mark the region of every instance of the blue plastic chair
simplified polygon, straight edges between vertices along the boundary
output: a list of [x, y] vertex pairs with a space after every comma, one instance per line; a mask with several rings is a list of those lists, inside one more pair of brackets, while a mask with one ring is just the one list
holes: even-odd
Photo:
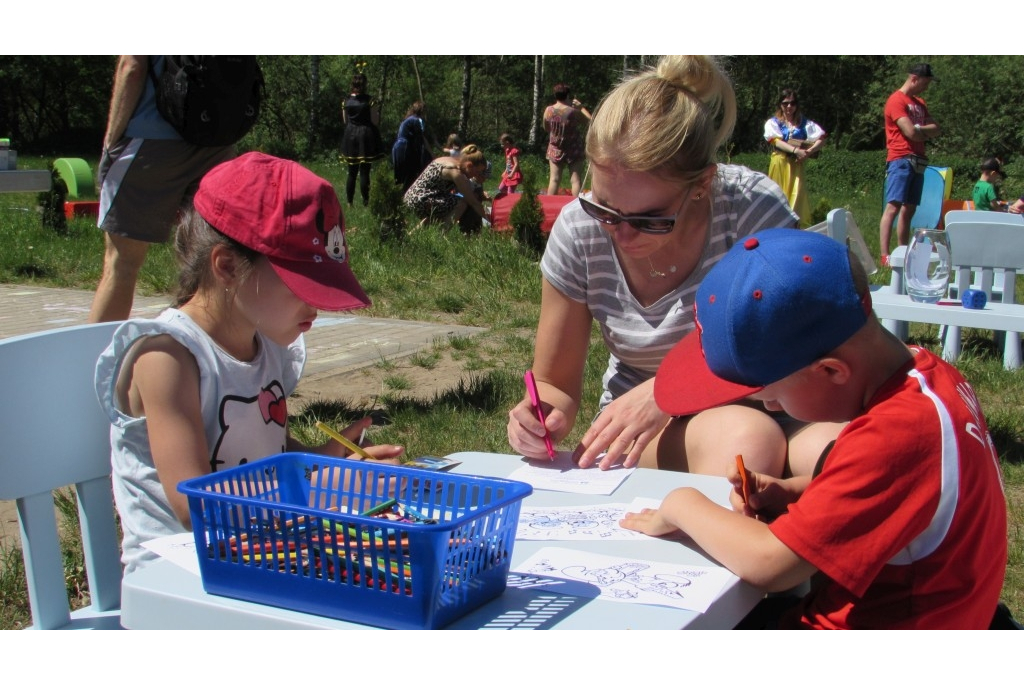
[[[120, 628], [120, 595], [122, 571], [111, 483], [109, 423], [98, 402], [94, 385], [95, 361], [111, 339], [116, 322], [63, 328], [0, 340], [0, 366], [10, 400], [0, 414], [0, 500], [15, 500], [34, 629], [81, 629]], [[72, 485], [77, 497], [91, 604], [74, 612], [70, 611], [52, 490]]]

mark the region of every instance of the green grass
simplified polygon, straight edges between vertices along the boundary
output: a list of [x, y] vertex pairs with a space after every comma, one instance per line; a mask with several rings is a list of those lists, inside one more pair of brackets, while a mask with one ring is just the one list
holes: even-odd
[[[447, 454], [458, 450], [509, 451], [506, 434], [507, 411], [522, 395], [522, 370], [529, 367], [540, 302], [540, 280], [536, 257], [518, 247], [508, 234], [468, 236], [431, 227], [416, 230], [399, 243], [380, 243], [375, 222], [360, 205], [345, 211], [354, 270], [374, 303], [370, 309], [355, 313], [378, 317], [441, 322], [487, 328], [480, 336], [453, 336], [412, 357], [412, 364], [429, 370], [443, 352], [463, 361], [471, 373], [449, 390], [429, 399], [411, 399], [392, 362], [381, 360], [377, 367], [390, 376], [373, 407], [355, 407], [332, 401], [312, 402], [291, 423], [299, 439], [319, 444], [323, 438], [313, 426], [317, 419], [341, 425], [370, 411], [381, 418], [373, 428], [372, 440], [405, 445], [410, 454]], [[1001, 458], [1010, 516], [1010, 556], [1003, 596], [1017, 617], [1024, 616], [1024, 410], [1019, 399], [1024, 395], [1024, 374], [1002, 370], [1000, 356], [983, 332], [970, 332], [965, 339], [965, 355], [959, 366], [975, 388], [985, 410]], [[33, 194], [0, 196], [0, 282], [94, 289], [102, 264], [102, 237], [90, 219], [70, 220], [67, 235], [59, 236], [41, 226]], [[844, 206], [853, 213], [873, 254], [877, 254], [877, 227], [881, 212], [882, 169], [872, 183], [845, 181], [839, 172], [815, 176], [813, 165], [808, 171], [811, 205]], [[0, 549], [0, 628], [20, 628], [28, 619], [23, 570], [18, 550]], [[174, 262], [167, 244], [151, 248], [140, 284], [141, 294], [168, 293], [175, 280]], [[595, 409], [608, 354], [595, 336], [586, 365], [583, 414], [588, 420]], [[77, 559], [68, 555], [69, 598], [76, 602], [89, 600]], [[337, 162], [311, 164], [312, 169], [343, 189], [345, 172]], [[938, 351], [934, 327], [911, 326], [912, 341]], [[744, 155], [733, 159], [760, 169], [767, 167], [767, 155]], [[45, 168], [46, 160], [20, 158], [21, 168]], [[877, 283], [888, 283], [889, 272], [883, 269], [872, 278]], [[580, 421], [571, 439], [579, 437], [589, 420]]]

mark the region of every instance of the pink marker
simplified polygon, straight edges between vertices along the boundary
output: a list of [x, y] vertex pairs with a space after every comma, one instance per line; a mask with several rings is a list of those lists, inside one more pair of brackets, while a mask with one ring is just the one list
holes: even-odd
[[545, 416], [541, 405], [538, 391], [532, 370], [527, 370], [524, 375], [524, 381], [533, 407], [536, 413], [537, 417], [545, 431], [544, 438], [546, 449], [551, 460], [555, 461], [555, 451], [553, 447], [549, 433], [545, 425]]

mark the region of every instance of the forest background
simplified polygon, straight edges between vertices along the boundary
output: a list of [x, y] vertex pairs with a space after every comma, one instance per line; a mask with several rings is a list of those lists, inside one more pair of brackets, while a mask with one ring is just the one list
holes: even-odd
[[[845, 207], [855, 215], [871, 251], [877, 255], [877, 226], [883, 205], [884, 151], [882, 112], [886, 97], [903, 83], [910, 65], [929, 61], [939, 78], [924, 95], [944, 134], [928, 145], [933, 164], [954, 168], [953, 197], [969, 198], [982, 156], [1002, 155], [1009, 173], [1002, 196], [1013, 199], [1024, 192], [1024, 125], [1021, 118], [1024, 95], [1018, 83], [1024, 56], [726, 56], [721, 59], [735, 82], [739, 116], [736, 131], [719, 158], [765, 171], [769, 160], [762, 129], [785, 86], [799, 89], [804, 113], [829, 131], [829, 143], [822, 155], [809, 163], [807, 174], [816, 221], [833, 207]], [[483, 146], [500, 169], [499, 134], [509, 132], [524, 151], [524, 170], [534, 180], [547, 178], [540, 115], [552, 100], [552, 85], [564, 80], [591, 111], [623, 74], [656, 62], [658, 56], [260, 56], [268, 92], [259, 123], [237, 146], [299, 160], [340, 188], [346, 173], [338, 155], [343, 128], [339, 109], [359, 63], [382, 107], [381, 132], [389, 145], [411, 101], [426, 100], [428, 133], [441, 144], [452, 130]], [[392, 245], [371, 229], [352, 233], [361, 279], [374, 301], [373, 316], [411, 319], [422, 316], [492, 329], [488, 344], [463, 342], [418, 358], [426, 376], [445, 377], [434, 365], [451, 358], [473, 379], [425, 404], [404, 397], [412, 383], [401, 371], [380, 365], [381, 403], [396, 417], [387, 441], [410, 445], [417, 454], [445, 454], [454, 434], [489, 452], [505, 449], [506, 409], [522, 394], [521, 369], [528, 363], [540, 298], [535, 255], [522, 253], [514, 242], [486, 232], [471, 240], [432, 231], [418, 231], [405, 242]], [[39, 168], [57, 157], [83, 157], [95, 169], [107, 116], [116, 56], [36, 56], [0, 56], [0, 137], [9, 137], [25, 168]], [[1021, 407], [1024, 375], [1005, 372], [990, 339], [980, 330], [959, 365], [979, 393], [999, 449], [1010, 514], [1010, 556], [1003, 598], [1019, 618], [1024, 612], [1024, 411]], [[72, 219], [66, 236], [46, 229], [11, 194], [0, 202], [19, 209], [4, 216], [0, 281], [30, 281], [62, 287], [93, 287], [101, 266], [102, 238], [90, 219]], [[28, 616], [22, 572], [0, 548], [0, 629], [18, 626]], [[168, 246], [160, 246], [149, 256], [139, 291], [167, 293], [176, 271]], [[588, 362], [588, 403], [595, 404], [607, 352], [593, 344]], [[358, 206], [345, 210], [351, 226], [373, 226], [367, 209]], [[935, 330], [917, 328], [913, 342], [936, 348]], [[72, 554], [68, 581], [76, 592], [82, 569]], [[888, 282], [885, 268], [874, 277], [874, 283]]]
[[[388, 146], [412, 101], [426, 101], [428, 134], [440, 146], [451, 131], [497, 154], [499, 135], [510, 132], [523, 152], [540, 152], [547, 141], [541, 127], [542, 109], [553, 102], [552, 86], [560, 81], [570, 84], [576, 97], [593, 111], [600, 99], [623, 75], [657, 61], [657, 56], [515, 55], [446, 56], [372, 55], [336, 56], [260, 56], [266, 80], [266, 101], [259, 123], [238, 147], [306, 161], [336, 160], [343, 130], [340, 109], [353, 75], [359, 68], [368, 76], [370, 93], [381, 103], [381, 132]], [[726, 154], [766, 150], [762, 135], [764, 122], [774, 111], [781, 88], [792, 87], [799, 90], [803, 113], [829, 131], [829, 149], [852, 151], [884, 150], [882, 111], [886, 97], [904, 82], [908, 68], [917, 61], [930, 61], [938, 78], [924, 96], [944, 135], [928, 146], [934, 160], [946, 155], [973, 159], [998, 154], [1009, 163], [1024, 147], [1024, 91], [1019, 86], [1023, 56], [742, 55], [721, 58], [736, 86], [739, 119]], [[100, 147], [107, 114], [116, 56], [0, 56], [0, 137], [10, 137], [12, 149], [33, 154], [59, 156], [96, 156]]]

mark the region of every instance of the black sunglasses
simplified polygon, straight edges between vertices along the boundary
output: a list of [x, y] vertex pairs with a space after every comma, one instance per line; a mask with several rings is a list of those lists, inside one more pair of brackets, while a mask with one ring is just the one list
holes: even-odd
[[665, 216], [624, 216], [615, 211], [580, 196], [579, 199], [581, 207], [590, 217], [606, 225], [616, 225], [622, 223], [626, 223], [639, 232], [656, 235], [662, 235], [672, 232], [679, 215]]
[[797, 106], [798, 103], [795, 101], [784, 101], [779, 104], [782, 106], [789, 106], [787, 105]]

